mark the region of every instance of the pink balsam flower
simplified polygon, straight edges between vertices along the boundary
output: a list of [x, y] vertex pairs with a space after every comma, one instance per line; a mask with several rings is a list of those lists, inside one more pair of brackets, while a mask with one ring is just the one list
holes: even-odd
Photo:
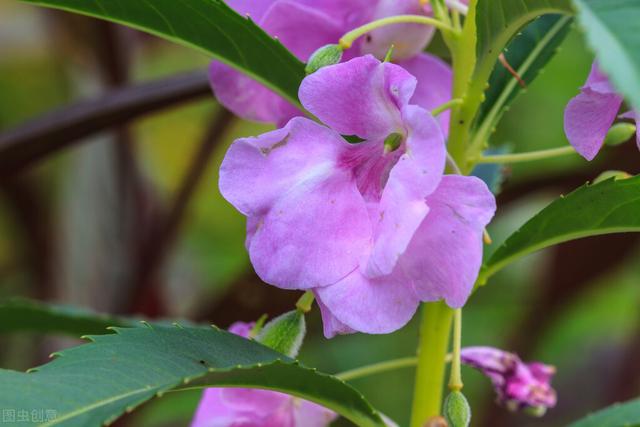
[[489, 347], [468, 347], [461, 350], [461, 362], [479, 370], [490, 378], [497, 394], [498, 403], [513, 411], [524, 410], [536, 415], [543, 415], [548, 408], [554, 407], [556, 403], [556, 394], [550, 383], [552, 377], [555, 373], [555, 368], [539, 362], [523, 363], [517, 355]]
[[[564, 127], [568, 140], [578, 153], [588, 160], [592, 160], [601, 149], [608, 131], [614, 123], [623, 101], [623, 97], [616, 92], [605, 74], [601, 72], [595, 62], [585, 84], [581, 89], [581, 93], [572, 99], [568, 104], [565, 110], [564, 121]], [[637, 120], [635, 121], [640, 128], [640, 116], [631, 111], [621, 117]], [[637, 137], [638, 146], [640, 149], [640, 133]]]
[[[326, 427], [337, 418], [337, 414], [314, 403], [281, 393], [267, 390], [232, 388], [208, 388], [204, 392], [190, 427]], [[254, 323], [236, 322], [228, 330], [247, 339]]]
[[[313, 290], [321, 307], [326, 336], [357, 331], [368, 333], [389, 333], [405, 325], [412, 317], [420, 301], [444, 300], [452, 307], [462, 307], [472, 290], [482, 259], [482, 231], [495, 212], [495, 199], [484, 183], [475, 177], [443, 175], [446, 155], [443, 131], [428, 111], [410, 103], [416, 87], [416, 78], [397, 65], [380, 62], [371, 55], [323, 68], [303, 80], [299, 94], [303, 106], [327, 126], [301, 117], [292, 119], [282, 128], [254, 138], [238, 139], [229, 149], [220, 169], [220, 189], [223, 196], [248, 218], [247, 246], [254, 269], [264, 281], [284, 289]], [[355, 144], [348, 143], [341, 135], [354, 135], [364, 140]]]
[[[249, 16], [269, 34], [276, 37], [302, 61], [306, 62], [313, 52], [324, 45], [337, 43], [340, 37], [350, 30], [378, 18], [404, 13], [425, 14], [416, 0], [227, 0], [228, 5], [241, 14]], [[348, 60], [363, 53], [373, 52], [382, 59], [391, 44], [395, 44], [394, 58], [418, 78], [419, 82], [415, 95], [417, 104], [430, 110], [451, 99], [451, 71], [448, 65], [436, 57], [422, 52], [433, 35], [433, 27], [415, 24], [397, 24], [374, 31], [345, 52], [344, 59]], [[210, 68], [210, 79], [213, 90], [219, 101], [238, 116], [251, 120], [284, 125], [290, 118], [304, 114], [283, 98], [249, 77], [220, 62], [214, 61]], [[440, 118], [444, 127], [448, 124], [448, 111]]]

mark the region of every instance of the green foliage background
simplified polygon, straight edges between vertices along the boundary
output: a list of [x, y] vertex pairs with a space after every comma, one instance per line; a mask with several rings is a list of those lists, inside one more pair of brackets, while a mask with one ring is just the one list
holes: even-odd
[[[592, 280], [581, 294], [558, 301], [554, 316], [545, 320], [545, 329], [531, 337], [523, 319], [546, 313], [544, 308], [536, 305], [557, 253], [553, 249], [531, 256], [502, 271], [474, 296], [464, 314], [464, 344], [509, 347], [529, 338], [527, 356], [558, 366], [559, 407], [541, 420], [514, 415], [506, 418], [510, 425], [527, 426], [561, 425], [612, 402], [606, 386], [615, 375], [616, 358], [640, 329], [637, 306], [640, 299], [640, 248], [637, 244], [625, 261]], [[0, 0], [0, 132], [50, 109], [99, 92], [88, 54], [50, 20], [53, 14], [9, 0]], [[224, 298], [232, 285], [246, 282], [250, 268], [244, 248], [244, 220], [217, 192], [216, 170], [227, 146], [237, 137], [261, 133], [270, 127], [237, 120], [224, 137], [189, 209], [183, 233], [161, 277], [171, 316], [190, 317], [204, 300], [212, 305]], [[491, 138], [494, 145], [506, 145], [516, 152], [567, 145], [562, 128], [562, 112], [567, 101], [574, 96], [587, 75], [593, 58], [577, 29], [573, 29], [560, 51], [538, 79], [513, 104]], [[84, 225], [65, 221], [78, 198], [101, 209], [103, 197], [84, 188], [78, 180], [89, 162], [102, 160], [92, 151], [105, 141], [98, 138], [90, 144], [67, 152], [39, 165], [32, 174], [45, 183], [42, 189], [56, 232], [69, 237], [65, 246], [56, 249], [57, 256], [76, 260], [64, 264], [69, 271], [58, 273], [58, 296], [67, 302], [103, 310], [95, 287], [63, 279], [72, 275], [79, 266], [74, 247], [93, 225], [91, 216]], [[168, 200], [178, 185], [189, 160], [217, 108], [213, 98], [140, 120], [133, 128], [142, 172], [161, 200]], [[609, 149], [592, 165], [575, 156], [511, 167], [505, 190], [532, 187], [546, 176], [579, 176], [582, 182], [570, 181], [558, 187], [546, 186], [540, 191], [523, 191], [516, 200], [505, 205], [489, 231], [498, 243], [538, 210], [559, 195], [598, 175], [617, 149]], [[307, 364], [326, 372], [337, 372], [366, 363], [413, 354], [417, 333], [415, 321], [398, 333], [387, 336], [347, 336], [328, 341], [322, 337], [319, 316], [315, 311], [308, 322], [309, 337], [299, 357]], [[9, 205], [0, 197], [0, 297], [33, 294], [31, 273], [25, 260], [24, 238]], [[156, 39], [137, 44], [132, 66], [132, 80], [140, 81], [167, 76], [179, 71], [204, 68], [209, 63], [203, 55]], [[413, 373], [405, 370], [353, 382], [374, 405], [401, 424], [407, 424]], [[200, 394], [196, 392], [170, 394], [147, 405], [131, 418], [132, 426], [187, 426]], [[44, 340], [41, 336], [2, 335], [0, 349], [0, 364], [6, 368], [21, 369], [44, 362], [48, 352], [76, 342]], [[464, 370], [465, 391], [474, 410], [474, 420], [482, 420], [494, 397], [487, 381], [472, 370]], [[240, 303], [258, 310], [263, 302], [250, 291]], [[90, 259], [110, 260], [108, 249], [97, 249]], [[640, 165], [640, 157], [635, 150], [627, 150], [630, 164]], [[588, 264], [599, 257], [596, 252], [576, 262]]]

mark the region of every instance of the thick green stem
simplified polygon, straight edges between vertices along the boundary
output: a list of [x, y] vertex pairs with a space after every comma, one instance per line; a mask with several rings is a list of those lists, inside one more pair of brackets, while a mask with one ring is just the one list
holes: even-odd
[[452, 391], [460, 391], [463, 387], [461, 372], [461, 333], [462, 325], [461, 314], [462, 310], [459, 308], [454, 311], [453, 340], [453, 344], [451, 366], [449, 388]]
[[420, 327], [420, 334], [418, 352], [418, 364], [416, 372], [414, 398], [412, 412], [411, 427], [423, 427], [426, 421], [431, 418], [440, 415], [442, 406], [442, 399], [446, 366], [445, 361], [448, 350], [450, 333], [453, 315], [453, 310], [441, 302], [423, 304], [422, 321]]

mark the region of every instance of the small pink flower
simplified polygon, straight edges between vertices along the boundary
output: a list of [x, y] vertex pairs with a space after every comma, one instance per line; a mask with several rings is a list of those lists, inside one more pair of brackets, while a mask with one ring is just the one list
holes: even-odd
[[[355, 331], [370, 333], [389, 333], [401, 327], [411, 319], [420, 301], [444, 300], [453, 307], [462, 307], [472, 290], [482, 259], [482, 231], [495, 212], [495, 199], [484, 183], [475, 177], [444, 176], [445, 148], [443, 131], [428, 111], [410, 103], [416, 87], [416, 79], [400, 66], [381, 62], [369, 55], [344, 63], [326, 67], [305, 78], [298, 94], [304, 107], [328, 126], [323, 126], [305, 118], [293, 118], [284, 128], [253, 138], [238, 139], [229, 150], [220, 169], [220, 189], [224, 197], [248, 218], [247, 246], [255, 271], [266, 282], [285, 289], [314, 290], [322, 311], [326, 336]], [[356, 135], [365, 141], [355, 144], [349, 144], [341, 135]], [[389, 137], [396, 139], [398, 149], [392, 150], [384, 143]]]
[[[228, 5], [241, 14], [248, 15], [270, 35], [275, 36], [302, 61], [306, 61], [313, 52], [324, 45], [337, 43], [340, 37], [350, 30], [378, 18], [404, 13], [424, 14], [416, 0], [227, 0]], [[427, 109], [432, 109], [451, 99], [451, 71], [448, 65], [436, 57], [422, 52], [433, 35], [433, 28], [415, 24], [398, 24], [379, 29], [357, 42], [345, 52], [344, 59], [348, 60], [363, 53], [375, 53], [379, 58], [383, 58], [391, 43], [395, 43], [394, 58], [420, 80], [412, 102]], [[246, 119], [283, 125], [292, 117], [304, 115], [298, 109], [281, 97], [252, 79], [219, 62], [212, 62], [210, 69], [210, 79], [213, 90], [219, 101], [237, 115]], [[441, 124], [447, 128], [449, 112], [441, 114]]]
[[[565, 108], [564, 127], [568, 140], [578, 153], [588, 160], [592, 160], [601, 149], [608, 131], [614, 122], [617, 116], [623, 101], [623, 97], [617, 93], [610, 83], [606, 75], [600, 71], [596, 63], [594, 63], [585, 85], [581, 89], [581, 93], [572, 99]], [[631, 111], [621, 117], [635, 119], [640, 128], [640, 116]], [[640, 150], [640, 133], [637, 133], [637, 142]]]
[[[337, 418], [337, 414], [316, 404], [278, 392], [264, 390], [233, 388], [208, 388], [204, 393], [190, 427], [326, 427]], [[228, 331], [247, 338], [253, 327], [253, 323], [236, 322], [230, 327]]]
[[556, 394], [551, 385], [551, 379], [555, 372], [555, 368], [539, 362], [523, 363], [517, 355], [489, 347], [468, 347], [461, 350], [461, 362], [479, 370], [490, 378], [496, 391], [498, 403], [513, 411], [520, 410], [526, 410], [536, 415], [543, 415], [546, 409], [556, 406]]

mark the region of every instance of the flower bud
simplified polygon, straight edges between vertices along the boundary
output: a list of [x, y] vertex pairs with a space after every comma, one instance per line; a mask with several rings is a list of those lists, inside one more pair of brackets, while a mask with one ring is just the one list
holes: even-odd
[[443, 413], [450, 427], [468, 427], [471, 419], [471, 410], [468, 401], [462, 392], [458, 391], [453, 391], [445, 398]]
[[273, 319], [263, 327], [256, 337], [256, 340], [264, 345], [273, 349], [290, 357], [295, 358], [297, 355], [306, 333], [306, 326], [304, 314], [298, 310], [294, 310], [283, 314]]
[[343, 48], [337, 44], [328, 44], [316, 50], [310, 57], [306, 65], [305, 70], [306, 74], [311, 74], [323, 67], [336, 64], [340, 62], [343, 54]]
[[606, 136], [605, 140], [605, 144], [611, 146], [616, 146], [628, 141], [632, 137], [636, 131], [636, 126], [630, 123], [622, 122], [613, 125], [609, 130]]
[[615, 180], [622, 179], [626, 179], [631, 177], [632, 175], [628, 174], [627, 172], [616, 170], [608, 170], [610, 171], [605, 171], [600, 174], [596, 179], [595, 177], [594, 184], [596, 184], [605, 181], [611, 178], [614, 178]]

